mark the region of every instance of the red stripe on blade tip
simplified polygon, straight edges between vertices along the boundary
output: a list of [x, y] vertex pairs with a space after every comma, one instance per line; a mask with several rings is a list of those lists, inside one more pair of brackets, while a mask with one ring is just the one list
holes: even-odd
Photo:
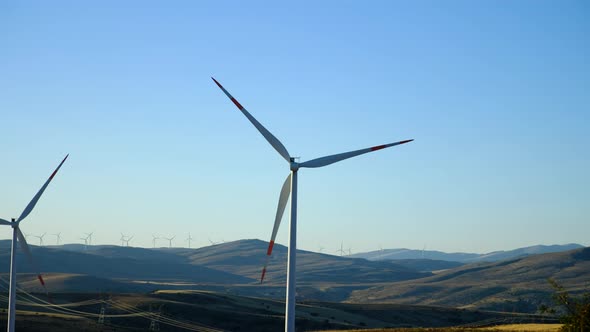
[[372, 150], [370, 151], [374, 151], [382, 149], [386, 147], [386, 145], [381, 145], [380, 146], [376, 146], [369, 148]]
[[242, 105], [238, 102], [235, 98], [231, 97], [232, 102], [240, 109], [243, 109]]
[[269, 244], [268, 250], [267, 251], [267, 255], [271, 255], [274, 244], [274, 241], [270, 241]]
[[41, 275], [39, 275], [37, 276], [40, 282], [44, 287], [45, 285], [45, 283]]
[[264, 268], [262, 272], [261, 281], [261, 283], [264, 279], [266, 271], [266, 268]]
[[212, 77], [211, 77], [214, 82], [222, 89], [223, 89], [222, 85], [215, 79]]

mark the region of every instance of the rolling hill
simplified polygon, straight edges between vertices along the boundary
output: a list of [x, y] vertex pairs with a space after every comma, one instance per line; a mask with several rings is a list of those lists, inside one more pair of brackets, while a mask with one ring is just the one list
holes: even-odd
[[463, 263], [486, 262], [491, 262], [527, 256], [547, 253], [560, 252], [576, 249], [583, 248], [581, 244], [566, 244], [564, 245], [538, 245], [520, 248], [512, 250], [502, 251], [498, 251], [482, 254], [457, 252], [455, 253], [449, 253], [431, 250], [415, 250], [403, 248], [397, 249], [386, 249], [362, 253], [353, 254], [349, 257], [362, 258], [375, 261], [381, 260], [427, 259], [458, 262]]
[[[197, 249], [171, 248], [152, 249], [114, 246], [89, 246], [73, 245], [44, 247], [30, 246], [42, 273], [48, 276], [48, 284], [52, 291], [95, 292], [99, 290], [134, 291], [152, 290], [157, 288], [172, 289], [204, 289], [257, 296], [283, 297], [286, 274], [286, 247], [277, 244], [268, 271], [266, 282], [260, 286], [258, 281], [264, 261], [267, 243], [259, 240], [241, 240]], [[387, 262], [373, 262], [362, 259], [353, 259], [304, 251], [298, 251], [298, 294], [303, 298], [327, 300], [344, 300], [352, 290], [369, 287], [377, 283], [412, 279], [430, 276], [429, 272], [419, 272], [411, 268]], [[8, 241], [0, 241], [0, 264], [0, 273], [8, 273], [9, 259]], [[34, 268], [19, 254], [17, 258], [20, 274], [35, 273]], [[36, 283], [25, 283], [23, 278], [23, 286], [36, 287]]]
[[[297, 282], [302, 285], [312, 283], [341, 284], [349, 284], [386, 282], [398, 280], [405, 280], [425, 277], [432, 274], [415, 271], [415, 269], [388, 262], [374, 262], [363, 259], [355, 259], [306, 251], [298, 249], [297, 256]], [[253, 279], [259, 279], [262, 267], [265, 260], [268, 243], [260, 240], [241, 240], [179, 253], [186, 256], [193, 264], [200, 265]], [[267, 271], [266, 282], [284, 284], [286, 277], [287, 248], [276, 243]]]
[[445, 271], [427, 278], [391, 283], [353, 292], [349, 298], [349, 302], [435, 305], [509, 311], [534, 312], [541, 303], [548, 303], [552, 290], [547, 282], [547, 278], [554, 278], [572, 293], [588, 291], [590, 277], [590, 247], [563, 252], [542, 254], [490, 263], [475, 263]]
[[[576, 292], [588, 286], [590, 271], [589, 247], [565, 252], [533, 255], [495, 262], [466, 264], [425, 259], [369, 261], [365, 259], [336, 256], [298, 250], [298, 278], [297, 296], [299, 301], [344, 301], [358, 303], [393, 303], [417, 305], [433, 305], [498, 310], [535, 311], [540, 303], [547, 300], [551, 291], [546, 281], [550, 276]], [[50, 292], [147, 292], [157, 290], [204, 290], [226, 294], [272, 298], [284, 298], [287, 248], [277, 244], [268, 268], [266, 281], [260, 285], [259, 278], [268, 243], [258, 240], [240, 240], [197, 249], [175, 248], [159, 248], [153, 249], [112, 246], [88, 246], [72, 245], [48, 247], [32, 246], [34, 255], [46, 277]], [[40, 291], [38, 284], [30, 274], [34, 269], [19, 255], [17, 261], [21, 274], [20, 285], [26, 289]], [[0, 273], [8, 273], [9, 263], [8, 241], [0, 241]], [[429, 270], [439, 270], [433, 274]]]

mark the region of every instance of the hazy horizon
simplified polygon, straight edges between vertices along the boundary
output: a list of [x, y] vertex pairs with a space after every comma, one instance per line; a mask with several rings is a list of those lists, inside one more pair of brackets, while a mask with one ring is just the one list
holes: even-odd
[[[294, 4], [194, 2], [157, 3], [108, 1], [99, 3], [7, 1], [0, 4], [0, 41], [4, 47], [0, 55], [0, 107], [4, 126], [0, 146], [5, 160], [1, 165], [0, 219], [16, 218], [65, 155], [71, 155], [21, 228], [24, 233], [37, 235], [47, 232], [44, 243], [54, 243], [53, 233], [62, 232], [62, 241], [82, 243], [83, 233], [94, 232], [95, 243], [120, 244], [120, 233], [136, 235], [132, 245], [152, 247], [152, 234], [177, 237], [175, 243], [185, 245], [189, 231], [194, 238], [193, 246], [249, 238], [269, 240], [281, 185], [290, 168], [209, 78], [213, 76], [295, 155], [308, 159], [408, 139], [416, 141], [320, 168], [299, 171], [298, 248], [314, 251], [343, 246], [357, 252], [396, 247], [482, 253], [541, 244], [578, 243], [589, 247], [590, 129], [590, 62], [588, 3], [580, 2], [523, 1], [498, 5], [492, 2], [305, 2]], [[288, 211], [282, 222], [277, 242], [287, 244]], [[10, 227], [0, 227], [0, 239], [10, 239]]]

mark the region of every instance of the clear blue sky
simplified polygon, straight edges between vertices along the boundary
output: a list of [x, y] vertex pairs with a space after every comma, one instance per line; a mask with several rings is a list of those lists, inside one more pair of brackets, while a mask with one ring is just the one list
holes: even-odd
[[[305, 1], [287, 5], [268, 2], [212, 1], [100, 1], [5, 1], [0, 2], [0, 111], [1, 117], [0, 218], [16, 217], [67, 152], [70, 157], [22, 228], [26, 234], [61, 233], [65, 242], [80, 242], [81, 233], [94, 231], [95, 244], [119, 243], [120, 232], [136, 235], [131, 245], [151, 246], [151, 234], [177, 237], [176, 245], [183, 245], [189, 231], [199, 247], [213, 241], [247, 238], [269, 239], [281, 184], [288, 173], [288, 166], [210, 80], [214, 76], [294, 154], [306, 159], [411, 138], [416, 142], [352, 159], [320, 169], [305, 169], [300, 172], [299, 221], [299, 248], [334, 251], [343, 243], [354, 252], [399, 247], [481, 252], [531, 245], [575, 242], [590, 246], [590, 92], [590, 5], [585, 1], [447, 1]], [[286, 243], [288, 218], [284, 218], [277, 242]], [[9, 238], [9, 227], [1, 228], [0, 237]]]

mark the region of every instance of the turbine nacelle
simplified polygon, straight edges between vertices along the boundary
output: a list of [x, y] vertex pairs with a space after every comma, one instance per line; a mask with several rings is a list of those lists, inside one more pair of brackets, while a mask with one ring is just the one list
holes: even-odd
[[298, 170], [300, 167], [300, 163], [299, 163], [295, 161], [297, 159], [294, 157], [290, 157], [290, 170], [294, 172], [298, 171]]

